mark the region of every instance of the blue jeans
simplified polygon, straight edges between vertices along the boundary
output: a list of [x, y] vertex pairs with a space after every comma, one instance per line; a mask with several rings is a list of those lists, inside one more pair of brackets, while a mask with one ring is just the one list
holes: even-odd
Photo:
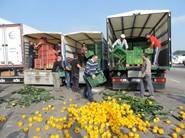
[[160, 48], [157, 47], [155, 50], [155, 53], [153, 65], [158, 65], [158, 57], [160, 52]]
[[84, 78], [86, 85], [84, 89], [84, 97], [88, 99], [88, 100], [92, 100], [93, 98], [92, 91], [92, 87], [91, 86], [86, 78], [86, 76], [84, 76]]

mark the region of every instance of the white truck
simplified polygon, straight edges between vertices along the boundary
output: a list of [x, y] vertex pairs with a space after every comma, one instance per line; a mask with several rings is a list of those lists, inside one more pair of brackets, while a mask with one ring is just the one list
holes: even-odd
[[40, 32], [39, 31], [35, 29], [25, 25], [21, 24], [15, 24], [8, 22], [10, 24], [6, 24], [6, 22], [1, 22], [3, 20], [0, 20], [0, 79], [0, 83], [11, 83], [16, 82], [14, 83], [23, 82], [23, 71], [25, 63], [24, 62], [24, 52], [23, 41], [22, 37], [24, 33], [36, 32]]

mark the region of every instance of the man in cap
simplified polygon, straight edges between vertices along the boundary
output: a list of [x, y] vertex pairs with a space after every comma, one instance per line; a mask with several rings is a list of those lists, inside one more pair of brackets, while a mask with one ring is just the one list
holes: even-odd
[[113, 49], [115, 46], [119, 46], [126, 49], [127, 50], [128, 49], [128, 45], [126, 40], [125, 37], [127, 37], [123, 34], [121, 34], [119, 39], [116, 40], [112, 46]]

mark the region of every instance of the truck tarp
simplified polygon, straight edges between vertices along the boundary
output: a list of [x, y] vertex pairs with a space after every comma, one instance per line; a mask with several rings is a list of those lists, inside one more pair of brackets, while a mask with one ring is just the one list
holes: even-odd
[[66, 34], [65, 35], [65, 40], [64, 44], [65, 42], [66, 53], [66, 57], [71, 57], [73, 58], [76, 53], [79, 53], [79, 51], [83, 43], [88, 44], [86, 45], [92, 44], [99, 43], [97, 42], [102, 42], [104, 38], [103, 35], [103, 33], [98, 31], [80, 31], [78, 32], [74, 32]]
[[82, 31], [80, 32], [75, 32], [67, 34], [65, 34], [65, 36], [67, 39], [71, 39], [73, 41], [77, 41], [75, 42], [80, 43], [83, 44], [81, 43], [91, 44], [102, 41], [102, 35], [104, 35], [100, 32], [96, 31]]

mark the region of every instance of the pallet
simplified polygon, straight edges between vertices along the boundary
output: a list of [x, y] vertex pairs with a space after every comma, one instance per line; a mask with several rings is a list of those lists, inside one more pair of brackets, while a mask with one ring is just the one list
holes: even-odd
[[126, 67], [141, 67], [143, 65], [141, 64], [126, 64]]

